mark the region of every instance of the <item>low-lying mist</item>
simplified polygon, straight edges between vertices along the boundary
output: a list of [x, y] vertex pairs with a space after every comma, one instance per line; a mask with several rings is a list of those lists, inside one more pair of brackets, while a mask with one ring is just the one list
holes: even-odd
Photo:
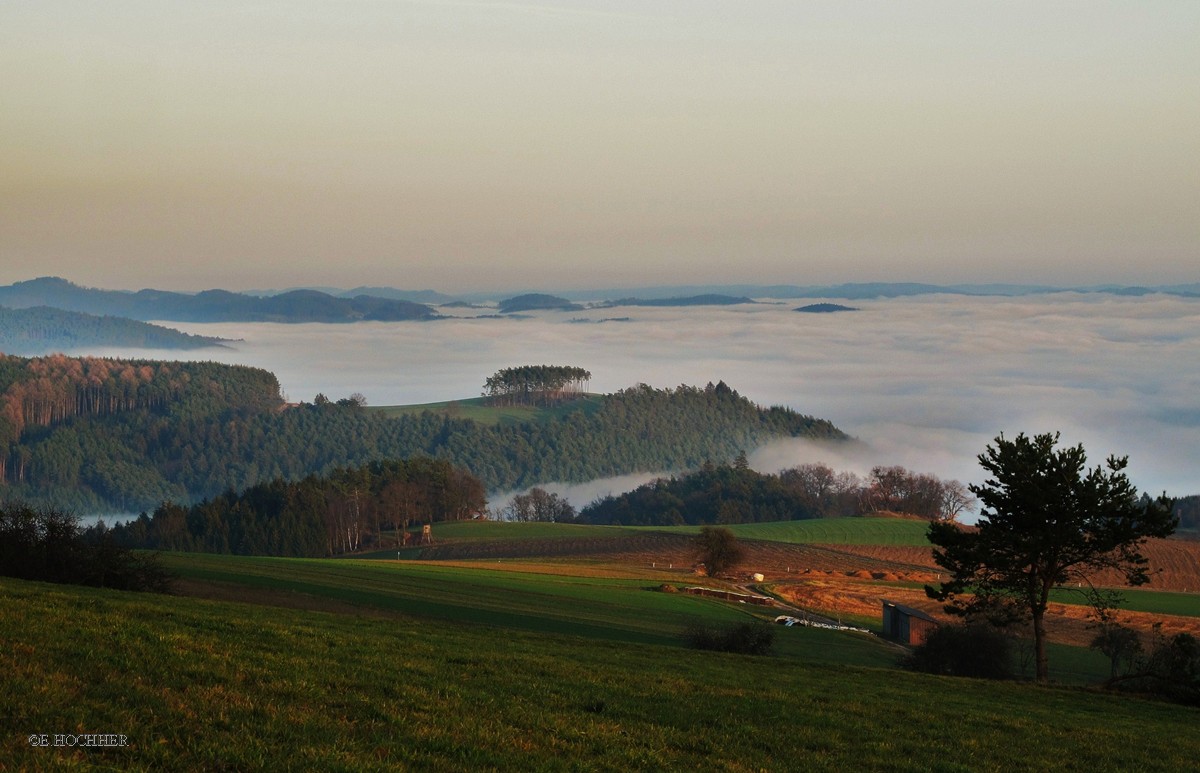
[[[242, 340], [231, 349], [207, 350], [198, 357], [263, 367], [276, 372], [289, 399], [311, 401], [319, 391], [334, 399], [361, 391], [372, 405], [420, 403], [478, 396], [485, 378], [500, 368], [524, 364], [572, 364], [592, 371], [592, 391], [609, 392], [641, 382], [660, 387], [723, 381], [759, 404], [782, 405], [831, 421], [863, 441], [863, 446], [842, 449], [802, 442], [782, 442], [752, 451], [751, 465], [766, 473], [811, 460], [862, 473], [875, 464], [894, 464], [966, 482], [982, 481], [976, 457], [996, 435], [1061, 431], [1066, 444], [1083, 443], [1094, 465], [1110, 454], [1129, 455], [1131, 477], [1140, 489], [1177, 495], [1200, 493], [1200, 300], [1155, 295], [1138, 297], [1060, 293], [1018, 298], [939, 296], [855, 302], [860, 311], [819, 314], [793, 312], [802, 302], [716, 307], [598, 309], [578, 312], [547, 312], [520, 318], [454, 318], [434, 322], [282, 325], [278, 324], [168, 324], [188, 332]], [[198, 354], [153, 353], [149, 356], [196, 358]], [[110, 351], [88, 353], [131, 356], [148, 352]], [[582, 491], [569, 498], [577, 507], [587, 503]]]

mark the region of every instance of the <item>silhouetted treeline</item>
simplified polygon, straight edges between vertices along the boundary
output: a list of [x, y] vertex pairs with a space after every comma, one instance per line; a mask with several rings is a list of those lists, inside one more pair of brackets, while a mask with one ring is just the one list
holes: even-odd
[[606, 496], [582, 508], [577, 520], [586, 523], [654, 526], [744, 523], [854, 516], [886, 509], [933, 520], [955, 518], [975, 501], [959, 481], [940, 481], [935, 476], [910, 472], [900, 467], [875, 467], [866, 480], [851, 472], [836, 472], [824, 464], [806, 464], [774, 474], [762, 474], [748, 468], [743, 456], [733, 465], [706, 464], [693, 473], [655, 480], [621, 496]]
[[189, 507], [164, 502], [151, 514], [112, 528], [110, 532], [119, 544], [132, 547], [167, 550], [297, 557], [315, 557], [342, 554], [368, 548], [397, 546], [408, 524], [470, 519], [486, 511], [485, 491], [477, 478], [441, 459], [416, 458], [372, 463], [361, 468], [338, 469], [323, 477], [311, 476], [293, 483], [279, 479], [255, 485], [239, 493], [230, 491]]
[[761, 409], [723, 384], [659, 390], [643, 385], [579, 403], [579, 408], [527, 423], [490, 426], [436, 412], [393, 417], [364, 408], [353, 399], [299, 405], [282, 411], [276, 378], [263, 370], [205, 363], [158, 363], [62, 358], [27, 359], [0, 357], [0, 438], [7, 437], [0, 495], [85, 512], [139, 512], [165, 501], [192, 503], [275, 479], [293, 480], [381, 460], [426, 456], [444, 459], [478, 476], [488, 490], [521, 489], [552, 481], [578, 482], [641, 471], [696, 468], [707, 459], [721, 460], [779, 437], [846, 438], [833, 424], [781, 408]]
[[1200, 529], [1200, 495], [1191, 495], [1174, 499], [1174, 513], [1179, 519], [1179, 529]]
[[123, 590], [162, 591], [169, 589], [172, 576], [163, 569], [154, 556], [137, 554], [118, 544], [101, 528], [82, 532], [74, 515], [60, 510], [34, 508], [21, 504], [10, 503], [0, 506], [0, 575], [30, 580], [104, 587]]

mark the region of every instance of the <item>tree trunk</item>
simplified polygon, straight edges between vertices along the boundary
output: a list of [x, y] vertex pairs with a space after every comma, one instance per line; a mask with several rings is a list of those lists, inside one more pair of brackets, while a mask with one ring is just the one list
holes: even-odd
[[1039, 682], [1048, 682], [1048, 662], [1046, 648], [1044, 618], [1044, 609], [1035, 609], [1032, 613], [1032, 618], [1034, 634], [1036, 679]]

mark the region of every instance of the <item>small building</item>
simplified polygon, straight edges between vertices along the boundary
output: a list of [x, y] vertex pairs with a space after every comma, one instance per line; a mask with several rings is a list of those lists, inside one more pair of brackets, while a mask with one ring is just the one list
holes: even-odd
[[929, 615], [917, 609], [886, 600], [882, 600], [883, 622], [883, 636], [903, 644], [912, 645], [922, 644], [929, 632], [939, 625], [938, 621]]

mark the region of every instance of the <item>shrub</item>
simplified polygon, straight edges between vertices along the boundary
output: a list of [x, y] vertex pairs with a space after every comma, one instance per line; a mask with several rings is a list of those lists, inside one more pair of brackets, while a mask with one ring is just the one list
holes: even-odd
[[165, 592], [170, 588], [172, 577], [158, 562], [155, 557], [138, 554], [117, 545], [101, 526], [82, 533], [75, 515], [56, 509], [39, 509], [20, 504], [0, 506], [0, 574], [21, 579], [133, 590]]
[[775, 630], [768, 624], [761, 622], [752, 623], [747, 622], [736, 624], [720, 629], [698, 624], [689, 627], [684, 637], [690, 647], [697, 649], [755, 655], [765, 655], [770, 653], [774, 645]]
[[976, 623], [953, 625], [942, 625], [930, 632], [923, 643], [916, 648], [901, 664], [906, 668], [927, 673], [994, 679], [1010, 679], [1013, 674], [1013, 651], [1011, 639], [992, 626]]
[[1157, 625], [1155, 641], [1150, 653], [1143, 659], [1137, 672], [1122, 680], [1113, 680], [1113, 686], [1150, 693], [1156, 696], [1187, 705], [1200, 706], [1200, 639], [1183, 632], [1166, 639]]

